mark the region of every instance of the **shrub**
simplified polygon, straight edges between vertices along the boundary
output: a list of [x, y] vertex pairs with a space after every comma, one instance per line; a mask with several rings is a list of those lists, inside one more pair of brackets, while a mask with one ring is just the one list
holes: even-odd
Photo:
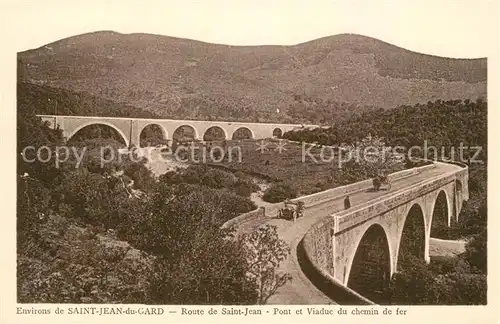
[[250, 200], [227, 192], [189, 184], [172, 185], [161, 182], [144, 207], [143, 217], [132, 223], [141, 229], [140, 235], [135, 235], [134, 244], [157, 257], [150, 293], [154, 304], [254, 304], [256, 297], [256, 286], [245, 276], [248, 266], [245, 261], [241, 243], [226, 239], [226, 232], [220, 228], [224, 221], [256, 208]]
[[76, 226], [72, 222], [60, 217], [52, 217], [41, 230], [42, 237], [38, 243], [51, 248], [41, 253], [18, 255], [18, 301], [24, 303], [137, 303], [144, 302], [147, 298], [145, 293], [148, 285], [148, 277], [151, 272], [151, 258], [140, 253], [122, 242], [118, 242], [107, 236], [98, 234], [90, 228], [86, 229]]
[[120, 180], [114, 177], [106, 178], [98, 174], [87, 173], [82, 170], [79, 172], [75, 172], [67, 175], [62, 181], [59, 187], [55, 188], [60, 204], [65, 207], [58, 212], [64, 211], [63, 217], [76, 218], [84, 223], [107, 228], [117, 228], [126, 223], [127, 215], [136, 213], [140, 210], [138, 201], [134, 199], [129, 199], [129, 193], [125, 190]]
[[481, 272], [487, 274], [487, 231], [486, 226], [480, 233], [472, 237], [472, 239], [467, 243], [466, 248], [465, 257], [472, 267], [474, 267]]
[[253, 182], [253, 181], [240, 178], [239, 178], [232, 184], [231, 189], [232, 191], [239, 196], [248, 197], [254, 192], [259, 190], [260, 188], [259, 186], [254, 183]]
[[237, 176], [230, 172], [215, 169], [205, 165], [192, 165], [185, 169], [177, 170], [176, 172], [172, 171], [165, 174], [160, 177], [160, 182], [172, 184], [188, 183], [189, 184], [198, 184], [215, 189], [225, 189], [240, 196], [249, 197], [253, 191], [254, 192], [260, 189], [252, 180], [241, 173]]
[[263, 200], [267, 202], [274, 203], [283, 201], [286, 199], [291, 199], [296, 198], [298, 194], [296, 190], [289, 184], [280, 183], [278, 184], [273, 184], [265, 191], [263, 196]]
[[50, 194], [49, 190], [45, 188], [42, 182], [29, 176], [17, 176], [17, 239], [18, 253], [30, 248], [31, 245], [36, 244], [36, 240], [39, 236], [38, 233], [40, 226], [44, 224], [48, 218], [50, 213]]

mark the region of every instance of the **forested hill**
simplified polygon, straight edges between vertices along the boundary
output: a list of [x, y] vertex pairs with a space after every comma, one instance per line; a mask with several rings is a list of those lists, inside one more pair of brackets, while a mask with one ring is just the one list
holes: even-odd
[[487, 147], [487, 102], [482, 100], [472, 101], [468, 100], [462, 101], [458, 100], [448, 101], [437, 100], [423, 105], [403, 106], [397, 109], [387, 110], [377, 110], [365, 112], [356, 117], [334, 123], [331, 127], [327, 128], [284, 133], [284, 137], [292, 140], [310, 142], [316, 142], [327, 145], [335, 145], [343, 143], [354, 143], [361, 140], [369, 134], [384, 137], [387, 143], [393, 146], [398, 145], [407, 147], [414, 146], [423, 146], [425, 140], [429, 145], [449, 147], [453, 146], [458, 148], [461, 142], [465, 146], [481, 146], [485, 151]]
[[94, 116], [113, 117], [157, 118], [159, 118], [157, 114], [128, 105], [101, 98], [84, 92], [76, 92], [64, 89], [37, 85], [24, 82], [17, 82], [17, 99], [18, 111], [32, 110], [35, 114], [62, 115]]
[[[402, 105], [424, 103], [430, 100], [476, 99], [486, 97], [487, 59], [452, 59], [412, 52], [373, 38], [351, 34], [334, 35], [291, 46], [234, 46], [206, 43], [192, 40], [149, 34], [124, 34], [106, 31], [75, 36], [18, 54], [18, 71], [20, 80], [36, 84], [87, 92], [93, 95], [124, 103], [155, 113], [164, 118], [187, 119], [209, 119], [273, 122], [318, 123], [332, 115], [343, 116], [367, 107], [393, 108]], [[318, 116], [307, 113], [320, 111]]]

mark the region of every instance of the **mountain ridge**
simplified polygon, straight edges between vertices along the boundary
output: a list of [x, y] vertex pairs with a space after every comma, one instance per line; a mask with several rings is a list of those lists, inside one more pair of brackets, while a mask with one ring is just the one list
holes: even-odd
[[[164, 117], [189, 118], [205, 118], [209, 115], [237, 120], [294, 122], [298, 120], [287, 112], [301, 104], [303, 110], [327, 106], [332, 115], [346, 113], [335, 107], [345, 102], [360, 107], [370, 106], [387, 109], [435, 100], [475, 99], [486, 97], [487, 58], [468, 59], [446, 58], [410, 51], [374, 38], [355, 34], [342, 34], [324, 37], [294, 45], [223, 45], [182, 38], [141, 33], [123, 34], [111, 31], [99, 31], [65, 38], [34, 49], [18, 53], [19, 78], [32, 83], [88, 92], [96, 96], [138, 107]], [[313, 120], [299, 120], [303, 122], [316, 122]]]
[[173, 39], [191, 41], [197, 43], [234, 47], [291, 47], [303, 45], [335, 37], [341, 37], [345, 36], [352, 37], [360, 37], [377, 41], [413, 53], [438, 58], [443, 58], [453, 60], [483, 60], [488, 58], [486, 56], [470, 58], [462, 57], [450, 57], [411, 50], [374, 37], [355, 33], [342, 33], [319, 37], [311, 40], [303, 41], [297, 43], [284, 45], [276, 44], [252, 44], [246, 45], [230, 44], [215, 42], [210, 42], [188, 37], [182, 37], [165, 35], [153, 33], [124, 33], [111, 30], [100, 30], [98, 31], [84, 33], [62, 38], [38, 47], [18, 52], [20, 54], [41, 49], [46, 46], [52, 45], [56, 43], [77, 37], [96, 34], [109, 34], [121, 36], [146, 36], [165, 37]]

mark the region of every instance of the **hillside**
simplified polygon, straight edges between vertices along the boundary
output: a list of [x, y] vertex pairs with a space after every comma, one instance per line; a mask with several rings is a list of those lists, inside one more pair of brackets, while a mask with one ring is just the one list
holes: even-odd
[[[304, 111], [311, 109], [310, 105], [303, 105], [300, 96], [309, 98], [331, 113], [338, 110], [331, 105], [347, 105], [351, 107], [370, 107], [391, 108], [401, 105], [424, 103], [438, 99], [446, 100], [486, 98], [487, 59], [450, 59], [414, 53], [372, 38], [349, 34], [336, 35], [292, 46], [233, 46], [212, 44], [191, 40], [147, 34], [122, 34], [104, 31], [70, 37], [33, 50], [18, 53], [19, 80], [37, 84], [88, 92], [93, 95], [128, 104], [164, 117], [203, 119], [209, 118], [254, 121], [290, 121], [315, 122], [300, 114], [287, 113], [291, 105]], [[343, 109], [338, 115], [345, 114]]]
[[25, 82], [17, 82], [17, 98], [18, 112], [21, 110], [33, 110], [32, 112], [36, 114], [57, 115], [103, 116], [114, 117], [133, 116], [137, 118], [159, 118], [159, 116], [152, 113], [135, 107], [94, 96], [86, 92], [76, 92], [71, 90], [33, 84]]
[[[443, 149], [448, 154], [454, 154], [453, 158], [460, 158], [460, 147], [469, 148], [472, 154], [476, 152], [479, 146], [482, 152], [473, 158], [486, 160], [487, 140], [487, 128], [488, 102], [481, 100], [473, 101], [467, 100], [463, 101], [459, 100], [449, 101], [436, 100], [422, 105], [404, 106], [391, 111], [377, 110], [366, 112], [352, 118], [334, 123], [331, 127], [308, 130], [301, 130], [293, 132], [286, 132], [282, 137], [294, 141], [317, 142], [324, 145], [337, 145], [341, 143], [354, 144], [369, 135], [383, 137], [389, 146], [400, 146], [406, 149], [417, 147], [422, 150], [427, 146], [430, 152], [429, 158], [433, 158], [433, 154], [443, 155]], [[463, 158], [468, 158], [465, 154], [468, 150], [464, 150]], [[432, 154], [431, 147], [435, 148]], [[413, 151], [414, 155], [419, 151]]]

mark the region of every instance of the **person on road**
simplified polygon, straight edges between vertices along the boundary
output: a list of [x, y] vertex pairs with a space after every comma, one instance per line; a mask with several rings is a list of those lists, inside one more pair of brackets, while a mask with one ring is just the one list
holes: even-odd
[[350, 199], [348, 195], [347, 195], [345, 199], [344, 200], [344, 208], [346, 209], [350, 208], [351, 204], [350, 203]]

